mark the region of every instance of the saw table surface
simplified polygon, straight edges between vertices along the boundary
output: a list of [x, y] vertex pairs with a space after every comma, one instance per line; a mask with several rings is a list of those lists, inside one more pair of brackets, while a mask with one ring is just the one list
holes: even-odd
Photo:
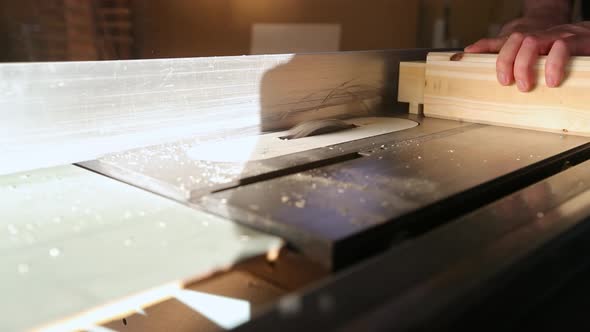
[[[304, 165], [315, 158], [288, 158], [302, 152], [332, 147], [347, 142], [374, 137], [415, 127], [419, 124], [412, 120], [388, 117], [367, 117], [346, 120], [358, 126], [351, 130], [292, 140], [283, 140], [279, 138], [286, 135], [287, 131], [258, 135], [254, 135], [202, 142], [198, 138], [107, 155], [95, 161], [81, 163], [83, 166], [121, 180], [183, 202], [188, 202], [212, 191], [237, 185], [244, 179], [294, 166]], [[321, 160], [325, 155], [319, 155], [315, 160]]]
[[[587, 138], [526, 130], [409, 116], [399, 118], [420, 121], [419, 126], [401, 131], [262, 160], [257, 160], [247, 163], [199, 163], [208, 166], [209, 170], [198, 167], [185, 156], [186, 144], [172, 145], [174, 153], [170, 154], [170, 146], [145, 151], [114, 155], [85, 165], [105, 174], [163, 195], [167, 195], [232, 220], [284, 237], [298, 249], [328, 268], [338, 268], [350, 264], [357, 255], [365, 256], [378, 246], [384, 246], [413, 220], [412, 214], [422, 211], [470, 190], [478, 196], [486, 195], [486, 185], [500, 178], [534, 169], [547, 160], [588, 143]], [[441, 218], [439, 214], [458, 212], [462, 207], [450, 206], [431, 216], [433, 222]], [[384, 237], [382, 244], [376, 236], [376, 232]], [[224, 183], [215, 183], [216, 179]]]
[[[425, 213], [430, 209], [429, 222], [434, 224], [446, 214], [452, 214], [454, 210], [460, 211], [467, 198], [473, 200], [496, 190], [498, 179], [529, 171], [545, 161], [589, 142], [587, 138], [501, 127], [472, 124], [412, 139], [396, 140], [394, 134], [389, 142], [374, 147], [369, 143], [357, 151], [362, 157], [332, 165], [316, 168], [207, 195], [201, 200], [208, 210], [223, 216], [284, 237], [310, 256], [329, 267], [347, 266], [357, 254], [362, 256], [362, 251], [369, 252], [373, 246], [378, 246], [382, 235], [385, 248], [397, 231], [403, 233], [405, 227], [416, 227], [419, 220], [413, 213]], [[446, 120], [422, 119], [421, 127], [427, 127], [432, 123]], [[468, 193], [463, 199], [458, 199], [462, 193]]]

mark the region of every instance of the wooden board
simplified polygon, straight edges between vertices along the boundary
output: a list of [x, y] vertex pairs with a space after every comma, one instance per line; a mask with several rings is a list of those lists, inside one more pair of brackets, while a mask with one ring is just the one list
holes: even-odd
[[426, 50], [324, 54], [259, 56], [61, 63], [22, 63], [0, 64], [0, 112], [4, 115], [0, 127], [1, 174], [96, 159], [105, 154], [174, 141], [189, 137], [227, 137], [233, 135], [285, 129], [303, 121], [333, 117], [370, 116], [380, 111], [382, 103], [395, 106], [396, 81], [399, 60], [423, 60]]
[[[579, 135], [590, 136], [590, 108], [588, 104], [588, 88], [590, 80], [590, 57], [574, 57], [567, 68], [567, 77], [559, 88], [548, 88], [544, 81], [544, 72], [545, 58], [541, 57], [536, 65], [537, 81], [535, 89], [527, 93], [520, 92], [515, 85], [502, 87], [496, 80], [496, 55], [484, 54], [462, 54], [458, 56], [454, 53], [430, 53], [427, 60], [424, 93], [423, 99], [425, 116], [480, 123], [491, 124]], [[400, 81], [400, 86], [406, 85], [405, 81]], [[411, 81], [407, 86], [413, 86], [415, 82]], [[419, 102], [419, 97], [415, 97], [415, 102]]]
[[[2, 276], [0, 304], [0, 331], [25, 330], [68, 318], [76, 318], [81, 313], [163, 285], [179, 283], [223, 269], [245, 258], [266, 254], [269, 249], [281, 246], [281, 240], [204, 213], [74, 166], [60, 167], [0, 177], [0, 272]], [[99, 320], [114, 314], [112, 310], [98, 310], [92, 317]]]
[[424, 89], [426, 77], [426, 66], [424, 62], [400, 62], [399, 81], [404, 83], [399, 85], [398, 92], [398, 101], [400, 102], [409, 103], [409, 112], [413, 114], [420, 114], [422, 110], [422, 106], [424, 102]]

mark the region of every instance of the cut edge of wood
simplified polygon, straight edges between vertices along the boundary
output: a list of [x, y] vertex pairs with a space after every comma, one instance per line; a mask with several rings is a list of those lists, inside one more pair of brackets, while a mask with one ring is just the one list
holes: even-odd
[[507, 87], [501, 86], [497, 81], [495, 68], [498, 55], [494, 54], [474, 54], [451, 52], [430, 52], [427, 57], [424, 94], [424, 115], [429, 117], [548, 132], [564, 135], [590, 136], [590, 114], [584, 104], [584, 89], [590, 80], [590, 57], [573, 57], [567, 68], [568, 73], [560, 88], [545, 88], [544, 75], [544, 68], [546, 57], [541, 57], [536, 65], [537, 77], [536, 87], [528, 93], [520, 92], [514, 85]]
[[[430, 64], [436, 62], [476, 63], [483, 64], [492, 64], [495, 66], [499, 54], [480, 53], [450, 52], [428, 52], [426, 64]], [[575, 56], [570, 58], [567, 68], [586, 69], [590, 70], [590, 56]], [[540, 56], [537, 62], [537, 66], [544, 66], [547, 58], [547, 56]], [[461, 55], [459, 60], [457, 59], [457, 55]]]
[[422, 106], [424, 102], [424, 90], [426, 79], [426, 62], [422, 61], [412, 61], [408, 62], [400, 62], [398, 89], [398, 102], [407, 103], [409, 104], [409, 113], [414, 114], [421, 115], [423, 107]]
[[487, 125], [491, 125], [508, 128], [513, 128], [529, 130], [537, 132], [546, 132], [555, 134], [566, 135], [582, 136], [586, 137], [590, 137], [590, 132], [571, 131], [567, 129], [560, 129], [562, 130], [547, 128], [541, 128], [534, 126], [529, 126], [517, 124], [509, 124], [500, 122], [484, 120], [475, 120], [467, 118], [454, 116], [447, 116], [443, 114], [437, 114], [427, 113], [426, 117], [448, 120], [458, 121], [464, 123], [482, 124]]

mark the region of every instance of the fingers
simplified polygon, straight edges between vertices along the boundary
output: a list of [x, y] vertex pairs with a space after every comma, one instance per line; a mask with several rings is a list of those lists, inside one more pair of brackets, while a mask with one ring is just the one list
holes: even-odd
[[485, 39], [482, 39], [471, 45], [466, 47], [464, 51], [467, 53], [497, 53], [501, 49], [505, 42], [507, 38], [489, 38]]
[[525, 35], [517, 32], [510, 35], [507, 40], [501, 39], [484, 39], [469, 47], [464, 51], [469, 52], [482, 52], [481, 49], [485, 49], [485, 52], [494, 52], [495, 48], [500, 47], [496, 64], [497, 78], [500, 84], [507, 86], [516, 81], [519, 90], [524, 92], [529, 91], [533, 88], [536, 80], [534, 69], [534, 65], [538, 59], [539, 53], [543, 51], [547, 48], [548, 42], [544, 42], [537, 38], [531, 36], [525, 37]]
[[556, 40], [547, 57], [545, 65], [545, 80], [548, 87], [556, 87], [560, 85], [565, 75], [565, 69], [570, 57], [570, 50], [568, 44], [563, 40]]
[[541, 49], [541, 42], [537, 38], [528, 36], [523, 41], [514, 62], [514, 75], [517, 87], [522, 92], [528, 92], [533, 88], [536, 81], [535, 65], [536, 65]]
[[536, 80], [534, 66], [540, 53], [547, 52], [550, 42], [544, 39], [540, 39], [532, 36], [525, 37], [523, 33], [513, 33], [508, 39], [500, 51], [496, 63], [498, 81], [503, 85], [509, 85], [516, 81], [518, 89], [524, 92], [530, 91], [534, 86]]
[[510, 85], [515, 82], [520, 91], [527, 92], [533, 89], [537, 81], [537, 62], [540, 55], [547, 55], [545, 66], [545, 80], [548, 87], [558, 87], [565, 78], [565, 71], [571, 55], [590, 55], [590, 22], [584, 22], [583, 24], [559, 26], [533, 34], [513, 33], [508, 37], [484, 39], [479, 41], [464, 50], [468, 53], [499, 53], [496, 64], [497, 78], [502, 85]]
[[497, 71], [497, 77], [500, 84], [505, 85], [510, 85], [514, 80], [513, 70], [514, 64], [516, 57], [525, 37], [522, 33], [513, 33], [508, 39], [500, 51], [498, 56], [496, 65]]
[[557, 40], [553, 43], [552, 47], [548, 54], [545, 65], [545, 79], [548, 87], [558, 87], [563, 81], [565, 77], [566, 67], [570, 59], [571, 55], [590, 55], [590, 35], [577, 35]]

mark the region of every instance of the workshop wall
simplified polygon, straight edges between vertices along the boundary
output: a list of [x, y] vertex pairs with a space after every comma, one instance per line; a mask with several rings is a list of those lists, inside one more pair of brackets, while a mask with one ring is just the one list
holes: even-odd
[[35, 17], [36, 11], [31, 1], [18, 2], [17, 1], [0, 1], [0, 42], [2, 42], [0, 49], [0, 59], [3, 61], [10, 61], [19, 57], [23, 61], [30, 61], [35, 58], [35, 54], [39, 52], [35, 44], [30, 41], [29, 34], [34, 31], [35, 25]]
[[[452, 47], [465, 46], [483, 37], [496, 35], [503, 24], [521, 15], [522, 7], [522, 1], [514, 0], [480, 0], [476, 1], [470, 0], [422, 0], [420, 8], [420, 25], [418, 43], [419, 47]], [[445, 5], [448, 10], [445, 12]]]
[[266, 0], [151, 0], [149, 1], [135, 1], [134, 11], [136, 19], [135, 23], [138, 52], [141, 57], [201, 56], [250, 54], [252, 38], [252, 26], [257, 23], [325, 23], [341, 25], [340, 50], [358, 50], [392, 48], [411, 48], [417, 46], [418, 16], [418, 1], [393, 0]]
[[[519, 15], [522, 1], [508, 0], [305, 0], [123, 0], [0, 0], [0, 61], [35, 61], [146, 58], [251, 54], [256, 38], [255, 27], [262, 23], [278, 24], [274, 31], [286, 24], [301, 26], [309, 24], [308, 39], [316, 39], [311, 48], [302, 48], [303, 51], [359, 50], [397, 48], [464, 46], [482, 37], [495, 34], [503, 23]], [[292, 31], [277, 45], [264, 45], [270, 53], [300, 51], [292, 40], [297, 39], [297, 31]], [[93, 12], [85, 23], [79, 14], [81, 6], [90, 8]], [[325, 29], [309, 36], [320, 23]], [[81, 38], [81, 26], [85, 26], [85, 37]], [[113, 6], [119, 7], [115, 13]]]

